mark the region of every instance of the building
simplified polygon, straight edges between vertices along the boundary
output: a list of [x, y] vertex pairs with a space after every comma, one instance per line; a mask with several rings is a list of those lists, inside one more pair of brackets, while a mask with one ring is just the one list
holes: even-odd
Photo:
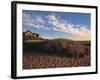
[[32, 33], [31, 31], [27, 30], [28, 31], [24, 32], [24, 36], [33, 36], [38, 38], [40, 35], [36, 33]]
[[26, 30], [28, 31], [23, 32], [23, 40], [37, 40], [41, 39], [40, 35], [36, 33], [32, 33], [30, 30]]

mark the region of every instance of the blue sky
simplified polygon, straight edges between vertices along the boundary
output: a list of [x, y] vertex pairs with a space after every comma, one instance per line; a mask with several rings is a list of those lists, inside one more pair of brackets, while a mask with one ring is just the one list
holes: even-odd
[[29, 30], [33, 32], [37, 33], [41, 35], [41, 37], [51, 39], [58, 38], [62, 38], [76, 40], [90, 40], [91, 37], [90, 32], [90, 25], [91, 27], [90, 23], [91, 25], [90, 21], [91, 15], [88, 13], [78, 13], [72, 12], [74, 13], [70, 12], [59, 12], [39, 11], [27, 10], [23, 10], [22, 19], [23, 27], [23, 31]]

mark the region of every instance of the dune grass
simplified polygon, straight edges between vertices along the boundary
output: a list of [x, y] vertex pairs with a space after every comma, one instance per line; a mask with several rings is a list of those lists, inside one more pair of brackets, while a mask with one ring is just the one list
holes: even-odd
[[90, 45], [88, 45], [86, 44], [90, 42], [88, 42], [84, 43], [86, 42], [81, 42], [75, 41], [64, 39], [54, 39], [50, 40], [47, 40], [35, 42], [24, 42], [23, 45], [23, 69], [39, 68], [47, 68], [62, 67], [72, 67], [85, 66], [89, 66], [90, 64]]

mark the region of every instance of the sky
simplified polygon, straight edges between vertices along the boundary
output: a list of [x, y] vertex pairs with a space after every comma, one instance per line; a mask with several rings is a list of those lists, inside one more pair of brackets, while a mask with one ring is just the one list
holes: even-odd
[[41, 11], [27, 10], [23, 10], [22, 15], [22, 28], [23, 32], [27, 31], [28, 30], [32, 31], [33, 33], [37, 33], [41, 35], [42, 38], [51, 39], [59, 38], [68, 39], [74, 40], [81, 41], [91, 40], [91, 32], [90, 34], [91, 30], [90, 32], [91, 26], [90, 28], [91, 24], [90, 19], [91, 18], [91, 14], [87, 13], [83, 13], [67, 12], [59, 12], [45, 11]]

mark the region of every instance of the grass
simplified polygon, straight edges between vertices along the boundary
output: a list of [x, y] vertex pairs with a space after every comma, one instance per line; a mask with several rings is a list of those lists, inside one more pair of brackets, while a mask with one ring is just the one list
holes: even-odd
[[74, 58], [66, 58], [65, 56], [61, 57], [63, 56], [58, 56], [44, 55], [34, 55], [34, 56], [31, 54], [27, 55], [24, 55], [23, 60], [24, 60], [23, 63], [23, 69], [36, 69], [40, 68], [38, 69], [47, 68], [53, 68], [68, 67], [74, 67], [89, 66], [90, 64], [90, 56], [86, 56], [83, 58], [76, 58], [78, 59]]
[[75, 41], [64, 39], [54, 39], [52, 40], [46, 40], [35, 42], [36, 41], [30, 42], [23, 42], [23, 69], [42, 68], [48, 68], [63, 67], [72, 67], [85, 66], [89, 66], [90, 64], [90, 44], [89, 40], [88, 42]]

